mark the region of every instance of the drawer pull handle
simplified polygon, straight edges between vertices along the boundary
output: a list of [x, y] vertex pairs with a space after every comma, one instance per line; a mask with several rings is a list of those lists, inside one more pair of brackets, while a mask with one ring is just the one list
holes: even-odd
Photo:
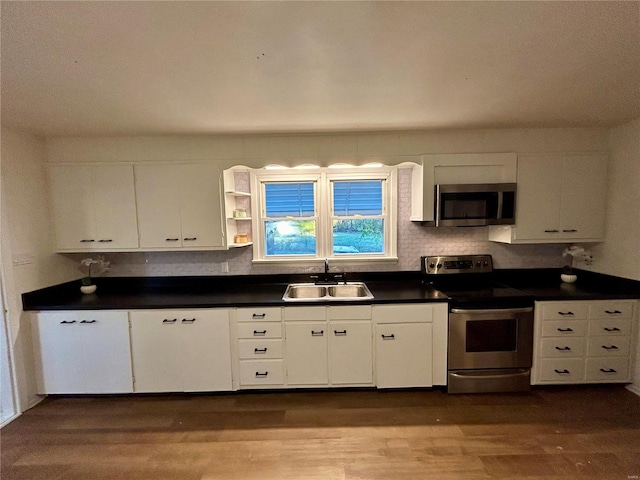
[[610, 327], [608, 327], [604, 327], [604, 330], [608, 332], [618, 332], [621, 330], [617, 327], [608, 328]]
[[347, 334], [347, 329], [339, 331], [340, 330], [334, 330], [334, 335], [337, 336], [346, 336]]
[[110, 243], [114, 241], [111, 239], [101, 239], [97, 242], [102, 243]]
[[263, 348], [255, 348], [254, 350], [254, 354], [266, 354], [267, 352], [267, 347]]
[[72, 321], [68, 321], [64, 320], [59, 323], [61, 324], [73, 324], [78, 323], [74, 320]]
[[559, 311], [558, 314], [562, 316], [573, 316], [574, 314], [574, 313], [570, 311], [566, 312]]
[[618, 310], [609, 311], [611, 310], [605, 310], [605, 314], [606, 313], [610, 315], [617, 315], [622, 314], [622, 312]]
[[558, 328], [556, 329], [560, 332], [573, 332], [573, 329], [571, 328]]
[[556, 346], [555, 349], [561, 351], [569, 351], [572, 349], [568, 346], [561, 347], [557, 346]]
[[618, 350], [618, 347], [615, 345], [608, 346], [602, 345], [602, 348], [606, 350]]
[[178, 320], [175, 318], [173, 319], [165, 319], [164, 318], [163, 323], [170, 323], [172, 324], [176, 322]]
[[314, 336], [323, 336], [324, 334], [324, 330], [317, 331], [311, 330], [311, 335]]
[[254, 336], [265, 336], [267, 332], [266, 330], [262, 330], [258, 331], [259, 330], [254, 330], [253, 333]]
[[266, 313], [256, 314], [254, 313], [252, 316], [253, 319], [264, 319], [266, 317]]
[[182, 240], [187, 241], [193, 241], [197, 240], [197, 237], [186, 237]]
[[601, 368], [600, 371], [604, 373], [617, 373], [617, 371], [616, 370], [612, 368], [608, 369], [605, 369]]
[[189, 319], [183, 318], [182, 321], [182, 323], [194, 323], [196, 320], [196, 318], [193, 318]]
[[79, 243], [90, 243], [96, 241], [92, 239], [83, 239], [79, 241], [81, 242]]
[[395, 335], [394, 334], [386, 335], [382, 334], [381, 337], [384, 340], [393, 340], [395, 339]]
[[556, 369], [554, 370], [557, 374], [564, 375], [570, 374], [570, 371], [565, 369], [564, 370], [560, 370]]
[[267, 377], [269, 372], [267, 371], [265, 372], [256, 372], [255, 375], [256, 378], [263, 378]]
[[566, 233], [574, 233], [578, 231], [579, 230], [573, 229], [563, 229], [563, 232]]
[[79, 323], [84, 324], [92, 324], [97, 322], [97, 320], [93, 319], [95, 320], [83, 320]]
[[166, 238], [165, 241], [170, 242], [175, 242], [179, 241], [179, 238]]
[[543, 231], [546, 233], [557, 233], [560, 231], [556, 229], [548, 229]]

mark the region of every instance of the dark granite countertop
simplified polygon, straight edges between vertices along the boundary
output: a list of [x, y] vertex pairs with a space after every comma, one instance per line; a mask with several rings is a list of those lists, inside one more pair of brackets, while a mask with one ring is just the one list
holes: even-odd
[[[95, 279], [98, 289], [95, 294], [84, 295], [79, 292], [80, 281], [74, 281], [23, 294], [23, 307], [26, 311], [49, 310], [70, 310], [196, 308], [258, 306], [363, 304], [359, 301], [311, 302], [288, 303], [282, 300], [287, 283], [309, 282], [309, 275], [253, 275], [246, 276], [188, 277], [108, 277]], [[518, 269], [514, 270], [495, 270], [494, 277], [496, 281], [519, 290], [537, 300], [565, 300], [640, 299], [640, 282], [584, 271], [578, 271], [578, 281], [573, 284], [565, 284], [560, 281], [560, 269]], [[365, 281], [374, 296], [373, 300], [366, 302], [371, 304], [398, 303], [439, 302], [447, 301], [448, 297], [424, 281], [419, 271], [403, 272], [349, 273], [349, 281]]]

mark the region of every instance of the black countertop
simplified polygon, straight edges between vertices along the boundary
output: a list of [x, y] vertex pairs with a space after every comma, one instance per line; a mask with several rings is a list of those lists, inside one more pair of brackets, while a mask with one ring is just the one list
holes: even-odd
[[[257, 306], [363, 304], [359, 301], [307, 302], [284, 302], [282, 297], [288, 283], [309, 282], [309, 275], [252, 275], [246, 276], [185, 277], [110, 277], [94, 279], [98, 288], [95, 294], [85, 295], [79, 292], [80, 281], [74, 281], [23, 294], [23, 307], [26, 311], [49, 310], [71, 310], [196, 308]], [[640, 282], [584, 271], [578, 271], [578, 281], [572, 285], [560, 282], [560, 269], [517, 269], [513, 270], [496, 270], [493, 275], [495, 280], [537, 300], [588, 300], [611, 299], [640, 299]], [[425, 281], [420, 272], [349, 273], [349, 281], [365, 281], [374, 296], [373, 300], [365, 302], [374, 304], [395, 303], [441, 302], [449, 300], [447, 296]]]

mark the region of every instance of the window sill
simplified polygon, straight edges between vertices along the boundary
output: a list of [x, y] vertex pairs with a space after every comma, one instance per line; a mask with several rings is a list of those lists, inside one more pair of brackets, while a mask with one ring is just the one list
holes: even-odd
[[[275, 259], [255, 259], [251, 262], [256, 265], [288, 265], [311, 266], [316, 266], [324, 264], [325, 259], [323, 258], [304, 259], [306, 258], [290, 259], [279, 258]], [[333, 265], [337, 264], [344, 265], [352, 264], [356, 265], [364, 263], [398, 263], [398, 257], [367, 257], [355, 258], [333, 257], [328, 257], [329, 262]]]

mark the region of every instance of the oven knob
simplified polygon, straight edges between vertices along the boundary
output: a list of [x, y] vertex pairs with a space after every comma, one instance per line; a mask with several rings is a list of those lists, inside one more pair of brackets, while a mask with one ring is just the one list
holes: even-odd
[[430, 263], [429, 266], [430, 269], [434, 269], [436, 265], [434, 263]]
[[484, 261], [483, 264], [483, 266], [488, 266], [488, 261]]
[[440, 263], [438, 264], [437, 265], [438, 270], [439, 269], [442, 268], [442, 264]]
[[479, 261], [476, 262], [476, 267], [480, 267], [481, 266], [481, 262]]

